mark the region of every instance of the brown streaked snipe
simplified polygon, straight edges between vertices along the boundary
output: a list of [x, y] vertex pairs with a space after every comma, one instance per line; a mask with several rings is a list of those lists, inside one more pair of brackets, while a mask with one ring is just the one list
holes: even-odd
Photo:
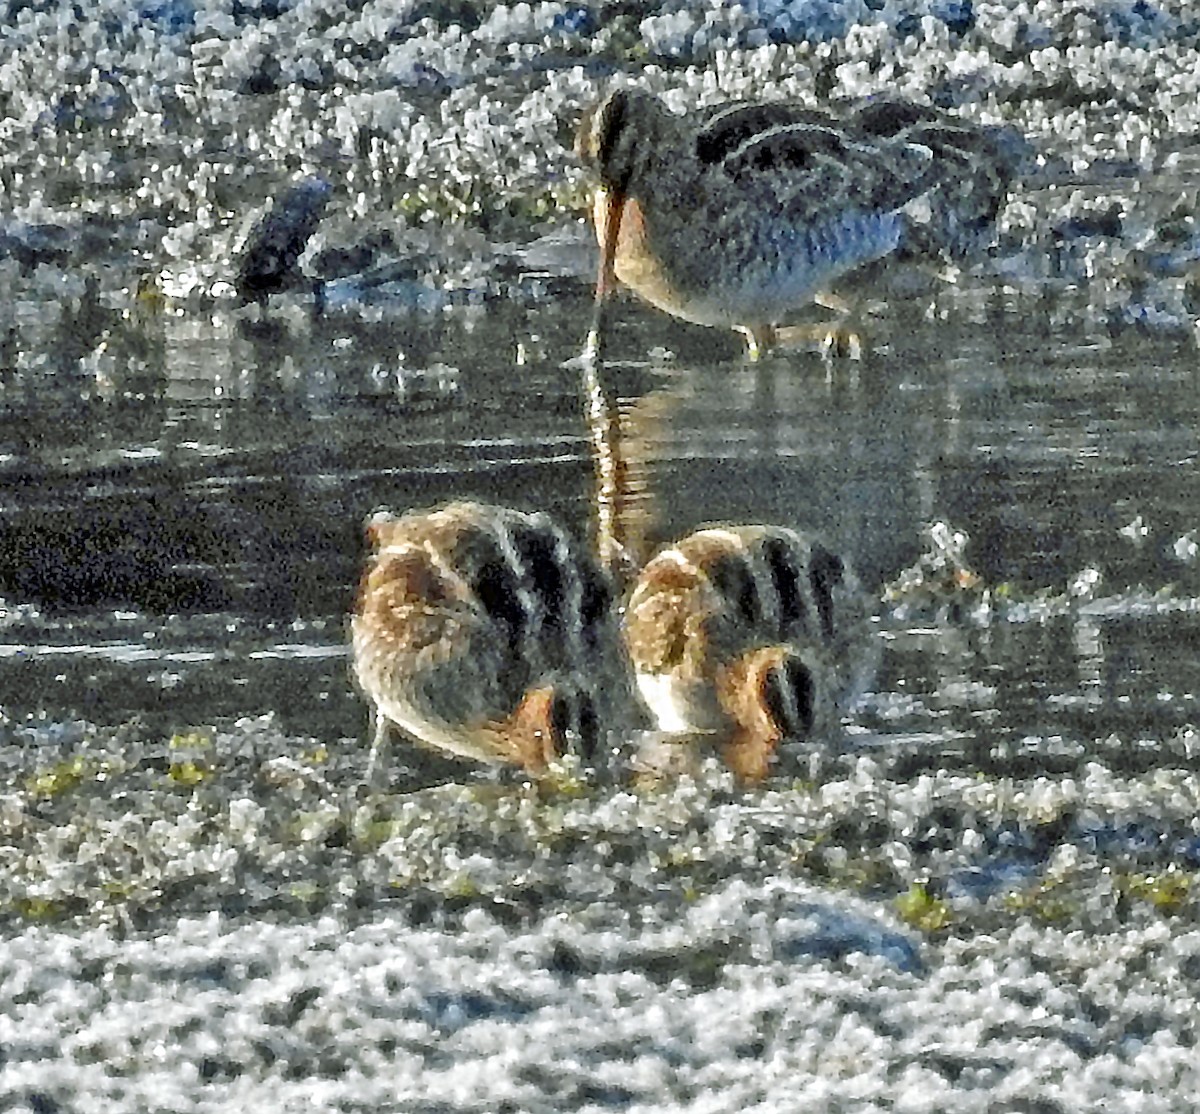
[[602, 304], [618, 280], [667, 313], [698, 324], [736, 329], [746, 335], [752, 359], [774, 344], [777, 326], [814, 300], [839, 301], [830, 293], [862, 268], [903, 252], [932, 260], [986, 236], [1006, 194], [1009, 172], [990, 130], [951, 120], [929, 109], [895, 100], [872, 102], [843, 117], [787, 103], [741, 102], [704, 110], [687, 117], [672, 114], [658, 98], [636, 88], [618, 87], [586, 114], [577, 133], [576, 152], [598, 181], [592, 212], [601, 253], [596, 292], [596, 313], [586, 353], [599, 351]]
[[372, 706], [376, 726], [367, 782], [378, 781], [389, 730], [394, 725], [421, 744], [443, 753], [495, 765], [512, 765], [537, 775], [562, 753], [574, 749], [591, 762], [600, 760], [606, 732], [635, 701], [619, 646], [612, 587], [605, 573], [549, 517], [482, 503], [456, 502], [437, 509], [395, 516], [379, 512], [367, 524], [373, 550], [363, 577], [351, 626], [355, 677]]
[[847, 562], [807, 536], [781, 527], [755, 525], [705, 528], [654, 555], [637, 578], [625, 611], [623, 633], [639, 691], [661, 732], [687, 740], [709, 737], [727, 766], [748, 783], [760, 782], [771, 770], [781, 741], [808, 738], [835, 727], [856, 689], [867, 681], [873, 662], [865, 602]]

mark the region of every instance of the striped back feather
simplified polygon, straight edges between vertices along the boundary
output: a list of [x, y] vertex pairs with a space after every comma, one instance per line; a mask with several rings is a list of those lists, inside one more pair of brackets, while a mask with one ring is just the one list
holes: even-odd
[[613, 589], [596, 562], [547, 516], [487, 504], [457, 502], [433, 511], [374, 516], [368, 529], [375, 547], [363, 579], [352, 624], [356, 677], [381, 715], [431, 747], [479, 760], [530, 765], [519, 753], [507, 753], [504, 734], [519, 735], [536, 716], [551, 757], [571, 750], [587, 760], [598, 760], [608, 725], [618, 721], [623, 682], [613, 612]]

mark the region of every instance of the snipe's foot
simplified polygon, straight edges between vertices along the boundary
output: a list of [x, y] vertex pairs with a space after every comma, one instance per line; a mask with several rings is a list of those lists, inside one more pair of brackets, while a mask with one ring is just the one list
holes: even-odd
[[747, 359], [751, 362], [758, 362], [776, 346], [777, 330], [772, 326], [755, 326], [741, 325], [734, 328], [745, 336], [747, 344]]
[[775, 330], [775, 342], [778, 347], [811, 350], [814, 346], [824, 358], [858, 361], [863, 359], [866, 348], [859, 332], [846, 323], [834, 321], [782, 327]]

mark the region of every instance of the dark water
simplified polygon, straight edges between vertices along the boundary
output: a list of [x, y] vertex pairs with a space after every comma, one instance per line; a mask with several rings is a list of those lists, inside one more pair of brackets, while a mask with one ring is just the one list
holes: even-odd
[[[23, 328], [23, 351], [0, 392], [0, 703], [10, 722], [80, 718], [110, 724], [143, 714], [171, 729], [274, 711], [283, 730], [332, 740], [365, 735], [365, 711], [349, 682], [344, 626], [362, 556], [361, 521], [380, 505], [399, 509], [468, 496], [550, 511], [580, 533], [590, 528], [594, 481], [578, 371], [561, 366], [578, 351], [588, 312], [584, 288], [571, 298], [394, 316], [376, 324], [283, 311], [267, 326], [193, 310], [111, 330], [104, 348], [71, 351], [72, 322]], [[987, 621], [881, 611], [884, 652], [876, 685], [856, 714], [855, 737], [865, 745], [909, 744], [917, 766], [961, 762], [1000, 769], [1071, 768], [1102, 751], [1107, 736], [1153, 745], [1196, 720], [1200, 570], [1191, 539], [1199, 527], [1197, 353], [1187, 340], [1132, 333], [1111, 337], [1068, 300], [983, 292], [893, 308], [870, 327], [868, 358], [856, 364], [799, 352], [748, 366], [736, 338], [678, 324], [626, 302], [614, 314], [609, 385], [621, 404], [623, 448], [644, 488], [648, 543], [667, 541], [706, 521], [773, 521], [817, 530], [845, 549], [874, 593], [922, 555], [924, 527], [939, 520], [970, 536], [965, 558], [994, 594]], [[1096, 584], [1067, 606], [1051, 606], [1080, 575]]]

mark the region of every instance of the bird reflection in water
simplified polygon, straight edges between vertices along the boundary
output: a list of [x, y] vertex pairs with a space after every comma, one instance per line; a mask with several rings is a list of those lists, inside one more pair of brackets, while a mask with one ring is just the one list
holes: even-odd
[[490, 504], [458, 503], [398, 516], [377, 515], [367, 527], [372, 547], [352, 623], [356, 675], [376, 718], [369, 780], [378, 786], [391, 726], [443, 753], [545, 776], [564, 755], [575, 754], [598, 766], [626, 765], [650, 777], [692, 767], [712, 753], [746, 784], [758, 783], [772, 772], [783, 742], [817, 739], [838, 725], [866, 662], [866, 605], [848, 561], [818, 541], [786, 526], [741, 524], [704, 527], [653, 551], [658, 518], [645, 449], [674, 400], [665, 390], [630, 399], [610, 388], [621, 375], [588, 361], [580, 370], [595, 473], [592, 548], [583, 550], [549, 517]]

